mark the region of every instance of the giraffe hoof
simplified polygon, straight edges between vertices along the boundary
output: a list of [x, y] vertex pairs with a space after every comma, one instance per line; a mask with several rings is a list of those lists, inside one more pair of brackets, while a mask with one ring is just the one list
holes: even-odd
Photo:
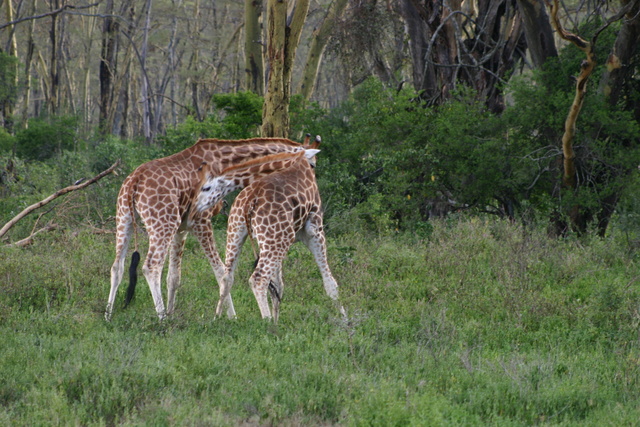
[[104, 315], [105, 321], [110, 322], [112, 317], [112, 309], [110, 305], [108, 305]]

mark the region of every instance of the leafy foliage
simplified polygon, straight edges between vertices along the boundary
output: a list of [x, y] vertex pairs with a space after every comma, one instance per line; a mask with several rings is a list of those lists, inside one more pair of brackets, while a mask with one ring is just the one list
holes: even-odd
[[13, 149], [15, 142], [15, 137], [8, 133], [4, 128], [0, 128], [0, 155], [5, 153], [9, 153]]
[[15, 102], [17, 95], [17, 84], [16, 84], [18, 60], [16, 57], [7, 54], [0, 50], [0, 104]]
[[158, 138], [159, 144], [163, 149], [164, 155], [169, 155], [189, 147], [196, 141], [201, 138], [240, 139], [248, 138], [257, 136], [261, 119], [262, 98], [250, 92], [240, 92], [232, 94], [216, 94], [213, 98], [213, 102], [217, 110], [202, 121], [198, 121], [190, 116], [182, 123], [173, 129], [168, 129], [166, 135]]
[[18, 156], [26, 160], [36, 160], [40, 161], [50, 159], [57, 154], [61, 154], [65, 150], [73, 150], [86, 148], [85, 144], [80, 140], [77, 132], [79, 121], [78, 117], [70, 116], [59, 116], [46, 119], [31, 119], [27, 128], [16, 132], [15, 151]]

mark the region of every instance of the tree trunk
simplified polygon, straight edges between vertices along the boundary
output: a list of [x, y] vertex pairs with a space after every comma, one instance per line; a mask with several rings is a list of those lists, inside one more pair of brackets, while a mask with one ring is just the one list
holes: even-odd
[[[49, 90], [47, 103], [48, 107], [48, 112], [51, 116], [57, 114], [59, 105], [59, 50], [58, 21], [59, 15], [54, 13], [51, 17], [51, 25], [49, 35], [50, 39], [51, 51], [49, 70], [50, 74], [49, 83]], [[61, 5], [61, 0], [54, 0], [51, 4], [52, 10], [60, 9]]]
[[264, 69], [262, 31], [262, 0], [245, 0], [245, 45], [244, 43], [245, 56], [246, 89], [261, 96], [264, 96]]
[[[401, 12], [405, 25], [405, 29], [409, 45], [413, 68], [413, 87], [417, 90], [423, 90], [431, 95], [436, 93], [435, 84], [435, 76], [433, 67], [429, 67], [426, 60], [426, 55], [428, 51], [429, 39], [429, 30], [425, 20], [421, 16], [418, 11], [417, 7], [412, 0], [401, 0]], [[424, 87], [424, 83], [428, 83], [429, 87]]]
[[143, 33], [143, 40], [140, 55], [140, 64], [141, 68], [140, 77], [141, 90], [142, 118], [143, 133], [147, 144], [150, 144], [153, 140], [151, 111], [152, 111], [150, 92], [150, 83], [146, 71], [146, 62], [148, 46], [148, 37], [150, 29], [151, 12], [152, 0], [146, 0], [145, 15], [146, 13], [145, 23]]
[[[9, 133], [13, 132], [13, 118], [15, 99], [16, 98], [12, 97], [4, 101], [0, 107], [4, 127]], [[15, 25], [10, 25], [9, 30], [8, 55], [17, 59], [18, 55], [17, 48], [17, 42], [15, 32]], [[14, 20], [14, 13], [11, 1], [7, 1], [6, 14], [7, 22], [10, 22]], [[13, 69], [13, 76], [15, 76], [15, 80], [13, 82], [14, 87], [18, 87], [18, 62], [16, 59], [15, 64], [10, 65]]]
[[285, 99], [284, 74], [284, 66], [286, 30], [286, 22], [287, 2], [278, 0], [267, 0], [267, 55], [268, 70], [267, 87], [264, 101], [263, 112], [262, 137], [286, 137], [289, 125], [288, 104]]
[[103, 21], [102, 36], [102, 46], [99, 69], [100, 93], [100, 104], [99, 131], [103, 136], [111, 133], [113, 127], [111, 111], [114, 107], [113, 103], [114, 97], [113, 85], [114, 77], [117, 72], [117, 61], [116, 39], [119, 28], [119, 24], [112, 16], [114, 12], [114, 0], [107, 0], [105, 10], [105, 17]]
[[[87, 31], [84, 35], [88, 41], [85, 46], [84, 55], [84, 68], [82, 78], [82, 87], [80, 105], [81, 105], [84, 131], [88, 133], [90, 131], [92, 120], [92, 114], [93, 98], [91, 92], [91, 76], [95, 29], [98, 21], [96, 15], [86, 18]], [[95, 11], [97, 12], [99, 8], [95, 7]]]
[[543, 65], [547, 58], [557, 56], [557, 51], [552, 30], [543, 0], [517, 0], [517, 4], [522, 19], [527, 46], [529, 52], [531, 56], [534, 67], [539, 68]]
[[291, 93], [291, 84], [295, 55], [300, 39], [309, 8], [310, 0], [297, 0], [293, 5], [293, 9], [288, 19], [286, 28], [284, 66], [283, 82], [285, 93], [285, 98], [287, 105], [287, 116], [288, 114], [288, 105]]
[[303, 74], [299, 92], [307, 101], [311, 98], [319, 70], [321, 60], [326, 46], [329, 41], [337, 20], [340, 16], [348, 4], [348, 0], [332, 0], [332, 1], [323, 20], [313, 33], [306, 64], [303, 70]]
[[[29, 24], [28, 30], [27, 47], [27, 51], [25, 56], [24, 92], [24, 96], [22, 104], [21, 122], [20, 127], [25, 130], [28, 126], [29, 109], [31, 90], [31, 69], [35, 47], [34, 36], [35, 20], [32, 20]], [[29, 13], [31, 16], [35, 15], [36, 6], [37, 0], [32, 0], [31, 7]]]
[[268, 72], [267, 87], [263, 108], [262, 137], [287, 137], [289, 129], [289, 110], [291, 75], [296, 50], [309, 5], [309, 0], [299, 0], [294, 6], [291, 18], [287, 20], [287, 1], [281, 0], [268, 0], [267, 5], [267, 60], [269, 68]]
[[[626, 14], [621, 26], [612, 51], [607, 60], [607, 66], [600, 83], [600, 89], [607, 98], [610, 105], [617, 105], [623, 98], [624, 89], [629, 81], [633, 78], [635, 71], [634, 67], [630, 66], [632, 57], [637, 54], [637, 48], [640, 41], [640, 2], [637, 0], [621, 0], [622, 5], [631, 8]], [[636, 120], [640, 120], [640, 109], [632, 107], [635, 112]], [[634, 102], [633, 97], [628, 97], [623, 101], [626, 103]]]
[[[558, 18], [558, 0], [554, 0], [551, 11], [551, 20], [552, 24], [561, 38], [572, 43], [586, 54], [586, 60], [581, 63], [581, 71], [577, 78], [575, 96], [566, 119], [562, 140], [563, 162], [563, 174], [562, 183], [565, 190], [573, 192], [576, 188], [576, 175], [575, 154], [573, 149], [576, 127], [576, 122], [583, 104], [586, 93], [586, 84], [595, 67], [596, 61], [593, 44], [575, 35], [564, 30]], [[580, 206], [573, 206], [569, 212], [570, 219], [575, 230], [580, 233], [585, 233], [588, 222], [591, 217], [591, 213]]]

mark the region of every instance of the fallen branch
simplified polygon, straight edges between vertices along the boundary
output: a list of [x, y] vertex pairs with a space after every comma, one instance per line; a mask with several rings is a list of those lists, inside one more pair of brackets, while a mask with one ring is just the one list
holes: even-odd
[[37, 230], [31, 233], [28, 237], [16, 242], [12, 243], [6, 246], [13, 247], [25, 247], [33, 243], [33, 238], [38, 234], [42, 232], [51, 231], [56, 229], [59, 227], [55, 224], [50, 224]]
[[[45, 199], [42, 200], [26, 208], [0, 229], [0, 239], [4, 236], [10, 228], [23, 218], [32, 212], [44, 206], [59, 197], [70, 192], [82, 189], [98, 181], [104, 177], [114, 172], [120, 161], [118, 160], [109, 168], [91, 179], [78, 184], [72, 185], [59, 190]], [[45, 229], [41, 229], [34, 233], [28, 238], [26, 240]]]

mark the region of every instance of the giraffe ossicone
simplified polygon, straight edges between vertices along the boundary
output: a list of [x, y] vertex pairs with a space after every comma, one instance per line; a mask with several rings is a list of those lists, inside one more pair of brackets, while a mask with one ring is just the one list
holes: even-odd
[[[229, 167], [245, 161], [279, 153], [299, 153], [310, 146], [282, 138], [254, 138], [243, 140], [202, 139], [187, 149], [167, 157], [150, 161], [140, 166], [126, 178], [121, 187], [117, 200], [115, 260], [111, 268], [111, 285], [104, 318], [111, 320], [117, 292], [124, 272], [124, 264], [135, 222], [135, 212], [142, 219], [148, 235], [149, 245], [143, 267], [143, 271], [152, 295], [157, 315], [161, 319], [174, 311], [176, 292], [180, 285], [181, 263], [187, 233], [192, 231], [204, 250], [219, 284], [224, 274], [224, 266], [218, 254], [213, 235], [210, 219], [221, 210], [221, 202], [199, 212], [194, 207], [202, 179], [202, 164], [206, 162], [208, 174], [215, 175]], [[169, 260], [167, 279], [167, 307], [165, 311], [161, 288], [161, 276], [167, 253]], [[233, 304], [229, 298], [228, 315], [235, 315]]]
[[[259, 248], [259, 257], [250, 282], [263, 318], [272, 318], [267, 299], [267, 292], [270, 292], [274, 321], [278, 320], [283, 288], [282, 262], [292, 244], [297, 240], [302, 241], [312, 253], [321, 273], [326, 294], [336, 303], [341, 314], [346, 318], [346, 312], [338, 300], [338, 285], [330, 270], [327, 260], [326, 243], [323, 228], [321, 201], [312, 164], [300, 155], [295, 155], [295, 160], [291, 165], [254, 180], [240, 192], [233, 204], [228, 217], [225, 271], [220, 288], [220, 297], [215, 315], [220, 316], [225, 305], [232, 306], [230, 291], [233, 284], [235, 270], [242, 245], [248, 236], [256, 238]], [[204, 181], [198, 196], [199, 208], [207, 208], [217, 201], [209, 198], [205, 188], [211, 192], [222, 192], [229, 181], [237, 181], [242, 177], [243, 163], [222, 171], [218, 180], [214, 178]], [[317, 136], [316, 145], [320, 143]], [[216, 189], [208, 188], [218, 185]]]

